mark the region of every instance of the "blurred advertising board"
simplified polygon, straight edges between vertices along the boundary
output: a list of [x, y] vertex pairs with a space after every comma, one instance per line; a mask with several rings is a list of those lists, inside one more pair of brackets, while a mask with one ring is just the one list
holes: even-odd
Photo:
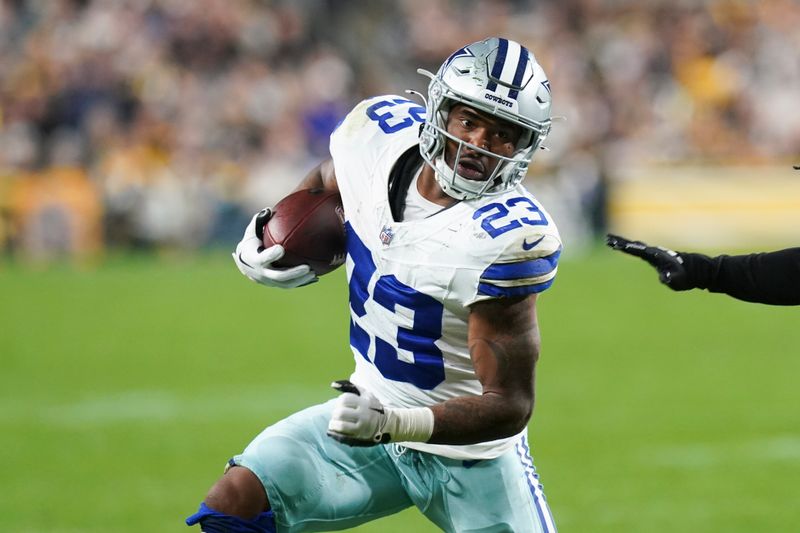
[[732, 250], [746, 249], [761, 250], [800, 245], [800, 171], [794, 170], [789, 164], [784, 166], [724, 167], [658, 167], [630, 170], [627, 176], [610, 183], [608, 211], [610, 231], [665, 246], [688, 249], [693, 248]]

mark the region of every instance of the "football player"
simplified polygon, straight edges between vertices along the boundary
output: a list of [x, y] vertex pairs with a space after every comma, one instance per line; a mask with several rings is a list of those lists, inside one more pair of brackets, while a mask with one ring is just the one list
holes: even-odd
[[[492, 38], [463, 47], [452, 54], [430, 78], [426, 107], [399, 95], [378, 96], [359, 103], [331, 135], [330, 158], [309, 174], [298, 188], [322, 187], [340, 191], [346, 218], [350, 312], [350, 343], [356, 366], [350, 378], [331, 384], [341, 394], [268, 427], [235, 458], [187, 524], [200, 523], [203, 531], [309, 531], [344, 529], [414, 506], [444, 531], [554, 532], [555, 526], [530, 454], [526, 428], [534, 406], [535, 367], [541, 350], [536, 305], [538, 295], [553, 284], [562, 245], [553, 219], [521, 184], [531, 160], [551, 129], [551, 93], [547, 77], [529, 49], [509, 39]], [[264, 285], [291, 288], [314, 282], [315, 275], [306, 265], [282, 270], [270, 266], [284, 254], [280, 245], [262, 249], [258, 232], [271, 214], [266, 209], [253, 218], [233, 256], [242, 274]]]
[[633, 241], [617, 235], [607, 234], [607, 245], [613, 249], [641, 258], [657, 269], [661, 282], [677, 292], [695, 288], [706, 289], [711, 292], [724, 293], [743, 301], [776, 305], [800, 305], [800, 248], [792, 248], [766, 253], [757, 253], [733, 256], [723, 255], [712, 257], [697, 253], [678, 252], [639, 241]]

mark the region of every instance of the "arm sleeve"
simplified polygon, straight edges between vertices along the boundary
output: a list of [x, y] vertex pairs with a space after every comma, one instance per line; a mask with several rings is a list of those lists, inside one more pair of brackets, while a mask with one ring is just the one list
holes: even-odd
[[696, 288], [706, 289], [711, 292], [724, 293], [743, 301], [776, 305], [800, 305], [800, 248], [790, 248], [783, 250], [766, 253], [758, 253], [734, 256], [722, 255], [715, 257], [692, 253], [680, 253], [692, 284]]

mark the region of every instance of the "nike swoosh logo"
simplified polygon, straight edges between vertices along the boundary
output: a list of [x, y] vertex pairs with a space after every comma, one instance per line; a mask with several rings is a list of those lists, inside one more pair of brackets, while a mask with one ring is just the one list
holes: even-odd
[[[243, 264], [251, 268], [253, 268], [253, 267], [243, 260], [241, 252], [238, 255], [239, 261]], [[524, 245], [523, 246], [524, 248]]]
[[385, 412], [383, 408], [378, 409], [370, 407], [370, 410], [372, 410], [379, 413], [380, 414], [385, 414]]
[[523, 250], [527, 250], [526, 251], [530, 250], [540, 243], [544, 238], [546, 236], [543, 236], [531, 243], [528, 243], [526, 238], [523, 241], [522, 246]]

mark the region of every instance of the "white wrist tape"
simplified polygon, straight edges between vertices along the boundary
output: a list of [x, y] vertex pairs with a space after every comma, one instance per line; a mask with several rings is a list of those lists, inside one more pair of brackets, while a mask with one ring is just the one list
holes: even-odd
[[431, 436], [434, 424], [434, 416], [432, 410], [426, 407], [420, 407], [418, 408], [412, 408], [386, 409], [386, 421], [380, 432], [389, 434], [393, 442], [427, 442]]

